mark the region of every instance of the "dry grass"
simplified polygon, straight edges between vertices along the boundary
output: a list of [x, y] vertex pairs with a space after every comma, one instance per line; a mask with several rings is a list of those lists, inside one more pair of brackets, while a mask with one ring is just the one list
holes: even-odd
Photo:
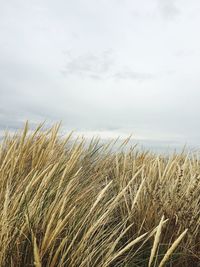
[[70, 135], [65, 139], [58, 136], [59, 125], [55, 125], [52, 129], [44, 131], [40, 125], [33, 134], [28, 132], [28, 123], [22, 132], [9, 137], [8, 133], [0, 144], [0, 266], [11, 267], [33, 266], [40, 267], [66, 266], [73, 267], [106, 267], [121, 266], [125, 267], [148, 266], [197, 267], [200, 262], [200, 162], [198, 154], [188, 155], [184, 153], [168, 156], [159, 156], [146, 152], [138, 151], [134, 148], [127, 151], [112, 152], [109, 143], [102, 146], [98, 145], [98, 141], [93, 140], [89, 146], [85, 146], [85, 141], [81, 139], [74, 142]]

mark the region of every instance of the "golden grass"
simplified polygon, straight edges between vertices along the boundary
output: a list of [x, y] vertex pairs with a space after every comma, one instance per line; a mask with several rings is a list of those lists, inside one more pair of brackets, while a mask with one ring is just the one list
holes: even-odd
[[73, 139], [73, 133], [64, 138], [59, 136], [59, 124], [45, 131], [41, 125], [31, 134], [27, 122], [22, 133], [17, 133], [13, 136], [6, 134], [0, 145], [0, 266], [5, 267], [40, 266], [49, 267], [60, 266], [79, 267], [131, 267], [138, 266], [161, 267], [165, 266], [180, 267], [196, 267], [200, 262], [200, 164], [199, 155], [194, 153], [189, 155], [185, 152], [168, 156], [156, 155], [149, 152], [138, 151], [137, 146], [124, 152], [123, 147], [127, 145], [127, 139], [117, 152], [111, 151], [112, 143], [100, 146], [97, 140], [92, 140], [88, 146], [83, 139]]

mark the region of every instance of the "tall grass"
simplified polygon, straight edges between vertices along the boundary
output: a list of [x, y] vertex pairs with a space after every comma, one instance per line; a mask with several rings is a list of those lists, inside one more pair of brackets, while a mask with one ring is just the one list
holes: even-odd
[[97, 140], [92, 140], [90, 144], [86, 146], [83, 139], [74, 140], [70, 134], [65, 138], [59, 137], [59, 125], [55, 125], [51, 129], [43, 130], [41, 124], [33, 133], [28, 132], [28, 122], [21, 133], [17, 133], [13, 136], [6, 134], [0, 146], [0, 266], [20, 267], [24, 266], [49, 267], [57, 266], [82, 267], [106, 267], [121, 266], [125, 267], [142, 266], [156, 267], [167, 266], [197, 267], [200, 262], [200, 162], [198, 154], [187, 155], [185, 152], [168, 156], [155, 155], [148, 152], [138, 151], [137, 148], [112, 152], [111, 144], [99, 145]]

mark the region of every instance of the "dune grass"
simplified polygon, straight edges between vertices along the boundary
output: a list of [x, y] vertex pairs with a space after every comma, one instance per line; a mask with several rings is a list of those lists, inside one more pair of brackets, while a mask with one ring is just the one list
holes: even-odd
[[188, 155], [184, 152], [168, 156], [156, 155], [149, 152], [138, 151], [137, 147], [125, 151], [121, 148], [116, 152], [112, 151], [111, 144], [99, 145], [97, 140], [92, 140], [89, 145], [85, 145], [85, 139], [74, 139], [72, 134], [64, 138], [59, 136], [59, 125], [55, 125], [50, 129], [44, 130], [41, 125], [33, 132], [28, 132], [28, 122], [23, 131], [14, 135], [6, 134], [0, 145], [0, 266], [13, 267], [23, 266], [50, 267], [58, 266], [79, 267], [112, 267], [116, 266], [131, 267], [137, 266], [160, 267], [164, 266], [181, 267], [199, 267], [200, 259], [200, 165], [199, 155], [195, 154]]

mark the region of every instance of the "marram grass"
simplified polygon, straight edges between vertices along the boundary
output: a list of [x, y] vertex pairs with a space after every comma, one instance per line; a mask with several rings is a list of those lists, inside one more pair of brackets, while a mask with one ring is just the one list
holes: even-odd
[[35, 131], [30, 133], [27, 122], [23, 131], [14, 135], [6, 134], [0, 145], [0, 267], [21, 267], [25, 266], [46, 267], [62, 266], [71, 267], [132, 267], [137, 266], [160, 267], [166, 266], [177, 267], [197, 267], [200, 263], [200, 164], [199, 155], [195, 154], [189, 155], [184, 152], [167, 156], [156, 155], [149, 152], [138, 151], [137, 148], [112, 152], [110, 143], [101, 146], [94, 139], [88, 146], [83, 139], [73, 141], [73, 136], [69, 135], [65, 138], [59, 137], [59, 124], [45, 131], [40, 125]]

